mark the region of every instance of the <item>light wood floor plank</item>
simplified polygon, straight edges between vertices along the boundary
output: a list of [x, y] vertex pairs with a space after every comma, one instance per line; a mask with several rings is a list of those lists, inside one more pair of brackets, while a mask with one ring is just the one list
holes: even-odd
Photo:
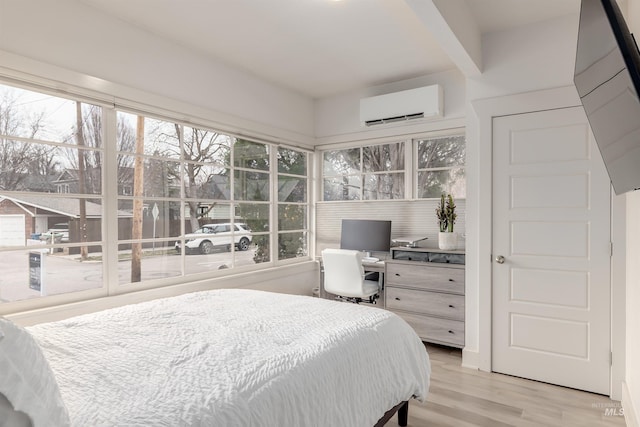
[[[496, 373], [489, 373], [461, 367], [461, 350], [430, 344], [426, 344], [431, 359], [432, 371], [430, 393], [425, 403], [411, 401], [409, 412], [409, 427], [472, 427], [476, 426], [499, 427], [512, 426], [525, 427], [556, 426], [561, 427], [570, 426], [625, 426], [624, 417], [620, 416], [620, 404], [604, 396]], [[397, 421], [394, 417], [387, 425], [397, 425]]]

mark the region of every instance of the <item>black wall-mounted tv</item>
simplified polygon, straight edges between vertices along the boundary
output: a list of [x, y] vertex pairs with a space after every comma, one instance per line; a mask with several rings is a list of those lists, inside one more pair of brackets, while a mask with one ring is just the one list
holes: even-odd
[[632, 35], [615, 0], [582, 0], [581, 5], [574, 77], [574, 82], [616, 194], [620, 194], [640, 188], [640, 101], [637, 96], [640, 91], [640, 53]]

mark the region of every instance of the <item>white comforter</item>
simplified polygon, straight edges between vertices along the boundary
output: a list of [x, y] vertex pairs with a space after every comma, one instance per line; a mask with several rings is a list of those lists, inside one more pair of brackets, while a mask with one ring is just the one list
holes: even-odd
[[306, 297], [245, 290], [218, 290], [195, 293], [118, 308], [28, 328], [41, 345], [54, 372], [74, 426], [263, 426], [267, 427], [338, 426], [372, 426], [389, 408], [414, 396], [423, 401], [428, 391], [430, 366], [424, 346], [411, 328], [397, 316], [385, 310]]

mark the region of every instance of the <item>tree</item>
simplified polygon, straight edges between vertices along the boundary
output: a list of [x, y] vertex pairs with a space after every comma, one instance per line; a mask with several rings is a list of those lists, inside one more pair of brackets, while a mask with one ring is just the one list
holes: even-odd
[[[335, 151], [328, 151], [323, 154], [323, 161], [324, 189], [323, 200], [355, 200], [360, 199], [360, 193], [361, 185], [359, 176], [361, 169], [361, 157], [359, 148], [348, 149]], [[352, 182], [357, 179], [359, 183]]]
[[[365, 199], [398, 199], [404, 197], [404, 163], [404, 143], [393, 143], [366, 147], [362, 148], [364, 180], [363, 184], [364, 196]], [[383, 172], [385, 171], [393, 172], [388, 174], [367, 174], [370, 172]]]
[[324, 188], [324, 200], [391, 199], [404, 198], [404, 142], [378, 145], [325, 152], [323, 160]]
[[[78, 153], [78, 171], [84, 170], [85, 176], [84, 186], [86, 191], [91, 194], [100, 194], [102, 189], [102, 182], [101, 178], [102, 166], [101, 152], [97, 150], [80, 150]], [[86, 104], [82, 104], [85, 113], [81, 117], [81, 126], [80, 130], [83, 136], [83, 146], [94, 148], [98, 148], [102, 147], [102, 108], [94, 105]]]
[[0, 94], [0, 134], [13, 136], [17, 138], [3, 138], [0, 142], [0, 189], [12, 191], [25, 189], [24, 185], [29, 177], [38, 176], [50, 176], [59, 170], [59, 165], [53, 156], [54, 149], [48, 146], [31, 143], [27, 140], [36, 138], [44, 125], [43, 121], [44, 111], [28, 110], [19, 107], [19, 91], [9, 87], [5, 87]]
[[133, 194], [134, 198], [133, 205], [132, 238], [134, 242], [131, 249], [132, 253], [131, 266], [131, 282], [139, 282], [141, 278], [142, 243], [136, 240], [142, 239], [143, 223], [143, 202], [142, 197], [144, 190], [144, 165], [142, 155], [144, 152], [144, 116], [138, 116], [137, 124], [136, 143], [136, 153], [134, 171], [134, 185]]
[[[66, 156], [65, 161], [68, 171], [73, 172], [79, 171], [80, 156], [84, 165], [84, 186], [86, 194], [100, 194], [102, 190], [102, 178], [103, 164], [102, 153], [98, 149], [103, 147], [102, 134], [102, 108], [91, 104], [82, 104], [82, 122], [81, 126], [83, 137], [84, 146], [89, 149], [78, 150], [74, 148], [65, 149]], [[116, 129], [117, 133], [118, 149], [125, 152], [133, 152], [135, 148], [135, 129], [122, 116], [118, 115]], [[117, 158], [117, 173], [118, 189], [131, 188], [133, 181], [133, 157], [120, 154]], [[72, 140], [73, 136], [68, 136], [67, 140]]]
[[[123, 152], [134, 152], [136, 145], [136, 130], [122, 115], [118, 114], [116, 129], [117, 133], [118, 149]], [[121, 155], [117, 157], [118, 177], [117, 175], [119, 194], [124, 194], [126, 188], [132, 188], [133, 179], [134, 161], [131, 156]]]
[[[184, 194], [189, 199], [188, 204], [190, 215], [190, 225], [192, 230], [199, 228], [201, 218], [213, 208], [213, 204], [208, 204], [205, 210], [201, 210], [199, 199], [204, 191], [204, 187], [211, 184], [215, 175], [226, 175], [225, 162], [229, 157], [230, 142], [228, 136], [214, 131], [196, 128], [160, 121], [154, 121], [154, 127], [148, 133], [148, 147], [153, 154], [172, 159], [184, 159]], [[176, 182], [181, 182], [180, 170], [165, 167], [166, 174]]]
[[452, 136], [419, 141], [418, 144], [418, 169], [428, 169], [426, 171], [418, 173], [417, 179], [418, 197], [429, 198], [439, 197], [442, 192], [452, 192], [452, 184], [464, 179], [464, 173], [465, 145], [463, 136]]
[[[82, 106], [81, 101], [76, 101], [76, 115], [77, 123], [76, 130], [77, 134], [78, 156], [78, 178], [79, 186], [78, 193], [85, 194], [85, 164], [84, 160], [85, 156], [84, 150], [80, 149], [85, 146], [83, 129]], [[83, 244], [87, 242], [87, 229], [86, 206], [86, 200], [80, 196], [79, 201], [79, 222], [80, 240]], [[86, 262], [88, 255], [88, 249], [86, 245], [80, 247], [81, 255], [81, 260]]]
[[[270, 231], [269, 212], [269, 204], [259, 203], [271, 201], [270, 186], [270, 169], [268, 145], [239, 138], [234, 141], [233, 148], [233, 162], [236, 169], [234, 176], [234, 199], [239, 202], [239, 215], [252, 231], [257, 232]], [[270, 235], [254, 235], [252, 243], [255, 247], [253, 260], [257, 263], [270, 261]]]
[[278, 259], [287, 259], [307, 255], [308, 235], [303, 231], [292, 231], [295, 230], [305, 230], [307, 226], [308, 205], [304, 204], [308, 201], [307, 192], [307, 153], [280, 147], [277, 152], [278, 186]]

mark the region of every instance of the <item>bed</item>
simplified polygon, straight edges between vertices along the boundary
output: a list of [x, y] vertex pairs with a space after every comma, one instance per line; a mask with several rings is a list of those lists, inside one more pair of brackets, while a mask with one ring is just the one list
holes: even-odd
[[247, 290], [227, 289], [198, 292], [121, 307], [23, 329], [0, 317], [0, 392], [19, 415], [28, 414], [34, 426], [283, 426], [382, 426], [399, 407], [402, 411], [401, 423], [406, 424], [407, 401], [413, 398], [424, 401], [428, 393], [430, 365], [425, 347], [410, 326], [393, 313], [381, 309], [308, 297]]

